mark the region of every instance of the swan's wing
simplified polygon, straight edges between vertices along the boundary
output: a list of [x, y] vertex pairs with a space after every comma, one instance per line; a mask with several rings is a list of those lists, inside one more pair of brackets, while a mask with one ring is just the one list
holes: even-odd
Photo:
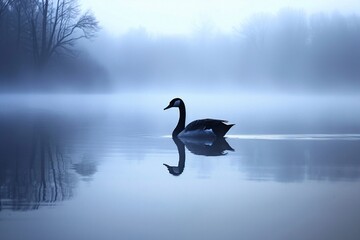
[[229, 125], [225, 124], [225, 123], [229, 122], [225, 120], [214, 119], [199, 119], [201, 120], [196, 120], [188, 124], [185, 129], [186, 133], [188, 131], [205, 130], [208, 130], [206, 129], [212, 130], [215, 135], [218, 136], [224, 136], [226, 132], [230, 129], [233, 124]]
[[203, 130], [207, 129], [211, 129], [216, 126], [222, 123], [226, 123], [229, 122], [225, 120], [213, 119], [199, 119], [201, 120], [196, 120], [190, 123], [186, 126], [186, 131]]

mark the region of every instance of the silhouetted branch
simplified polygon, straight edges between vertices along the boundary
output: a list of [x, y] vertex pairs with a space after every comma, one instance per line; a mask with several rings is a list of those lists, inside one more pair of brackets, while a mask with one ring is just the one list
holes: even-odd
[[14, 0], [0, 0], [0, 19], [8, 7], [12, 4], [13, 1], [14, 3]]
[[[26, 2], [25, 14], [30, 26], [29, 36], [32, 41], [32, 50], [35, 62], [40, 66], [45, 65], [55, 53], [59, 56], [62, 55], [66, 55], [70, 52], [75, 50], [74, 45], [81, 39], [89, 39], [94, 37], [99, 28], [98, 23], [93, 14], [88, 11], [81, 15], [80, 7], [76, 0], [25, 0], [24, 5]], [[67, 53], [62, 54], [62, 50]]]

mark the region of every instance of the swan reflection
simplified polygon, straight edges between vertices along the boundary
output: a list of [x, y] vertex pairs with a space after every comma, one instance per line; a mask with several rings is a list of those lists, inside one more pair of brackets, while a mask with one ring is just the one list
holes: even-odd
[[228, 152], [225, 151], [234, 151], [234, 150], [222, 136], [221, 138], [217, 138], [213, 140], [190, 139], [182, 139], [182, 140], [186, 147], [189, 151], [196, 155], [211, 156], [217, 156], [226, 155]]
[[181, 175], [184, 172], [186, 156], [185, 151], [185, 147], [192, 153], [196, 155], [211, 156], [220, 156], [228, 154], [226, 151], [235, 151], [222, 136], [222, 138], [217, 138], [213, 140], [193, 139], [188, 139], [173, 137], [173, 140], [177, 147], [179, 156], [178, 166], [171, 166], [165, 163], [162, 165], [166, 166], [170, 174], [177, 176]]
[[167, 164], [164, 163], [163, 165], [166, 166], [170, 174], [177, 176], [181, 175], [185, 167], [185, 157], [186, 159], [185, 152], [185, 145], [179, 138], [175, 137], [172, 138], [177, 147], [179, 155], [179, 159], [178, 164], [177, 166], [171, 166]]

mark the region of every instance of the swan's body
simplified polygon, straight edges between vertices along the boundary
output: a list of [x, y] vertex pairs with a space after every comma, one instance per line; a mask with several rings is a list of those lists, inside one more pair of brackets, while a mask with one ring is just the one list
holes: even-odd
[[228, 121], [224, 120], [212, 119], [204, 119], [196, 120], [192, 122], [185, 127], [186, 111], [184, 102], [179, 98], [174, 98], [164, 110], [173, 107], [178, 107], [180, 115], [178, 123], [174, 130], [172, 134], [173, 137], [186, 138], [190, 137], [193, 138], [207, 138], [212, 139], [216, 138], [223, 137], [226, 133], [234, 124], [224, 124]]

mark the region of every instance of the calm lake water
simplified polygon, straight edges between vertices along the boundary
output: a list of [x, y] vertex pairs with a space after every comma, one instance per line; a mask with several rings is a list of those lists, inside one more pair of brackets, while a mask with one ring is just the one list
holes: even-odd
[[229, 96], [207, 95], [183, 95], [187, 109], [187, 122], [199, 118], [210, 117], [224, 119], [236, 124], [229, 132], [226, 140], [210, 143], [185, 143], [169, 137], [178, 120], [178, 110], [162, 110], [174, 96], [149, 94], [138, 95], [92, 95], [2, 95], [0, 101], [0, 239], [244, 239], [360, 239], [360, 100], [356, 97], [303, 96], [267, 95]]

